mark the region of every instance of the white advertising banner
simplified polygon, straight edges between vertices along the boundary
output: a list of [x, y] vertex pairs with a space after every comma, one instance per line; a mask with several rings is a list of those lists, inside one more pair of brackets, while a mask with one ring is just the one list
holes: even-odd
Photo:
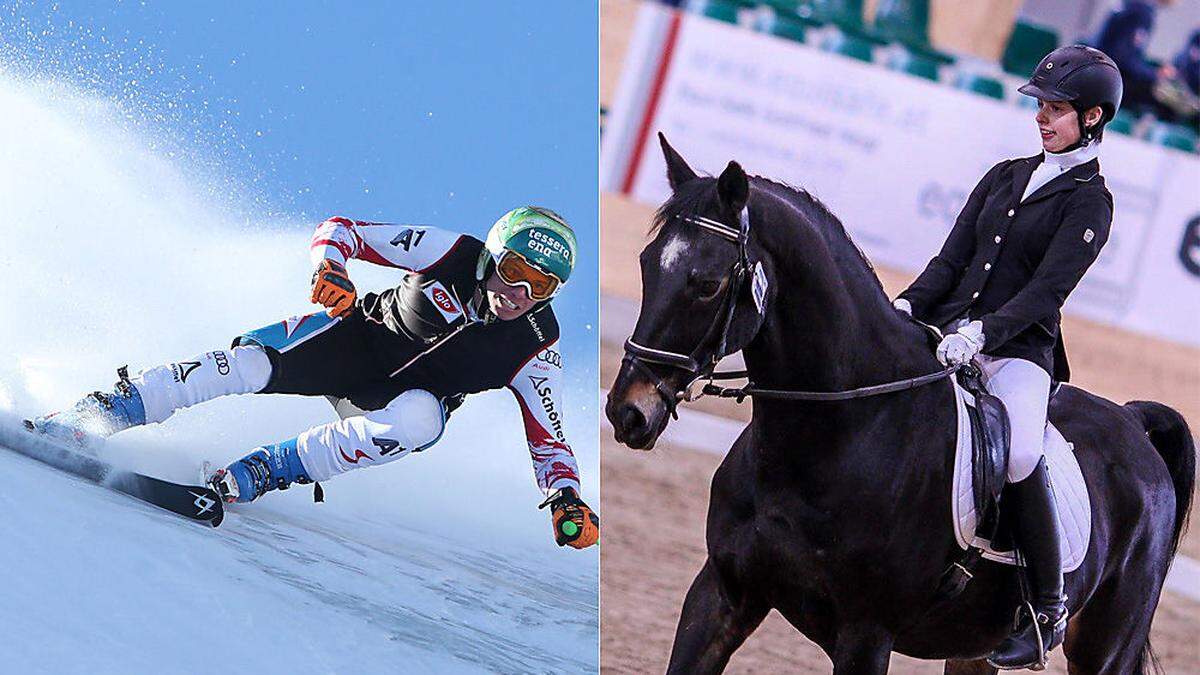
[[[647, 5], [642, 12], [604, 138], [601, 173], [604, 186], [655, 206], [670, 195], [655, 134], [660, 130], [696, 169], [717, 174], [729, 160], [738, 160], [748, 171], [803, 187], [826, 203], [875, 262], [918, 272], [938, 250], [971, 189], [988, 169], [1000, 159], [1037, 154], [1041, 148], [1031, 110], [727, 24]], [[1101, 256], [1067, 304], [1066, 312], [1200, 347], [1200, 186], [1200, 159], [1110, 133], [1101, 153], [1102, 169], [1117, 206], [1111, 238]]]

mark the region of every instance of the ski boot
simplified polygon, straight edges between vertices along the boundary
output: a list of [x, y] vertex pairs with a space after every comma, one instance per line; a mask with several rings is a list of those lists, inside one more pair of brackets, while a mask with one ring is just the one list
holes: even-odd
[[129, 380], [127, 367], [123, 366], [116, 371], [119, 379], [110, 393], [96, 391], [85, 396], [67, 410], [51, 413], [25, 422], [26, 428], [70, 441], [83, 446], [95, 437], [104, 438], [126, 429], [146, 423], [145, 411], [141, 396], [136, 387]]
[[274, 489], [286, 489], [293, 483], [306, 484], [312, 482], [300, 459], [297, 447], [297, 438], [275, 444], [257, 448], [244, 457], [217, 471], [207, 480], [210, 485], [227, 503], [249, 502]]

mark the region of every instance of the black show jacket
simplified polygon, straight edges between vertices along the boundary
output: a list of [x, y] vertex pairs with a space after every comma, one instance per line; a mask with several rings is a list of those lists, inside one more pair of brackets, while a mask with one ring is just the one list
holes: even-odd
[[1002, 161], [989, 170], [970, 195], [940, 252], [900, 297], [910, 301], [915, 318], [941, 327], [963, 316], [983, 322], [984, 354], [1026, 359], [1045, 369], [1057, 381], [1068, 381], [1069, 371], [1060, 330], [1061, 306], [1099, 254], [1109, 235], [1114, 204], [1095, 159], [1063, 172], [1021, 201], [1026, 185], [1043, 155]]

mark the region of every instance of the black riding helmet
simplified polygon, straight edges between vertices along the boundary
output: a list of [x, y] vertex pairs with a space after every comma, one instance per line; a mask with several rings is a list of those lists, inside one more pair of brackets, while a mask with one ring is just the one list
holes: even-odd
[[[1084, 146], [1101, 137], [1104, 125], [1113, 119], [1121, 102], [1123, 91], [1121, 75], [1115, 62], [1100, 50], [1077, 44], [1057, 48], [1042, 59], [1027, 83], [1018, 89], [1020, 93], [1047, 101], [1068, 101], [1079, 115], [1080, 139], [1072, 148]], [[1091, 130], [1084, 126], [1084, 112], [1096, 106], [1102, 107], [1102, 118]]]

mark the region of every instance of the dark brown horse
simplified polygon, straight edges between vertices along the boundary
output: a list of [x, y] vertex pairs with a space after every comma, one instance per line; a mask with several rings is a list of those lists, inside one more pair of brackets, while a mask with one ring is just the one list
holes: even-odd
[[[947, 673], [992, 673], [982, 657], [1007, 634], [1020, 598], [1015, 568], [984, 561], [964, 593], [948, 603], [935, 595], [942, 572], [960, 552], [952, 530], [950, 492], [956, 422], [952, 383], [946, 378], [920, 388], [851, 400], [817, 402], [754, 398], [753, 417], [713, 477], [707, 527], [708, 559], [687, 593], [670, 660], [670, 673], [717, 673], [773, 607], [827, 653], [836, 673], [886, 673], [891, 651], [926, 659], [945, 659]], [[697, 176], [662, 138], [672, 196], [657, 213], [655, 238], [641, 253], [643, 296], [638, 322], [605, 408], [618, 440], [634, 448], [650, 448], [666, 426], [680, 394], [724, 354], [742, 350], [751, 380], [759, 387], [780, 390], [839, 391], [918, 376], [941, 369], [921, 328], [892, 309], [874, 272], [832, 213], [807, 193], [763, 178], [749, 177], [732, 161], [719, 178]], [[1195, 446], [1184, 419], [1173, 409], [1152, 402], [1115, 403], [1066, 385], [1050, 404], [1050, 418], [1073, 444], [1089, 489], [1094, 523], [1084, 564], [1065, 578], [1071, 620], [1064, 648], [1072, 673], [1133, 673], [1151, 667], [1150, 624], [1190, 508], [1195, 469]]]

